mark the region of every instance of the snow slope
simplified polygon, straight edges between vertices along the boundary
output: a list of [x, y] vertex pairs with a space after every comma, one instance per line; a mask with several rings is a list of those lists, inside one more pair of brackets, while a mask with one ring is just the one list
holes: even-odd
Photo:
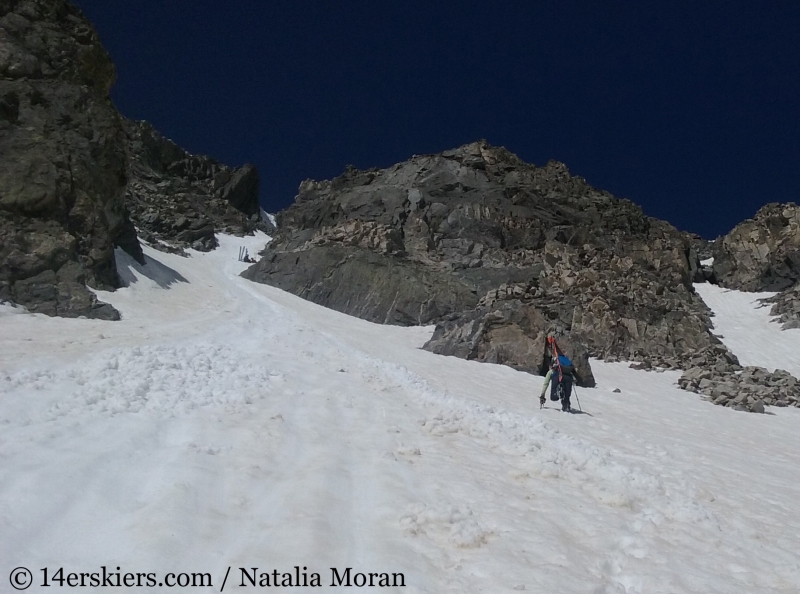
[[[592, 362], [599, 388], [578, 393], [585, 414], [571, 415], [537, 407], [541, 379], [503, 367], [438, 356], [420, 350], [432, 329], [379, 326], [324, 309], [278, 290], [240, 279], [239, 245], [256, 254], [266, 237], [252, 238], [221, 237], [220, 249], [183, 258], [146, 249], [149, 265], [142, 267], [121, 257], [129, 287], [100, 297], [122, 311], [122, 321], [66, 320], [26, 314], [0, 315], [0, 574], [25, 565], [40, 583], [42, 567], [97, 573], [102, 565], [133, 572], [209, 572], [219, 592], [228, 566], [233, 568], [224, 590], [242, 590], [239, 567], [288, 572], [296, 565], [321, 574], [324, 591], [330, 589], [330, 567], [365, 572], [403, 572], [408, 592], [711, 593], [800, 592], [800, 410], [776, 409], [773, 415], [744, 414], [713, 405], [675, 387], [677, 374], [635, 371], [622, 364]], [[717, 320], [722, 325], [726, 309], [743, 319], [752, 315], [752, 306], [720, 293]], [[746, 341], [731, 348], [742, 358], [759, 356]], [[724, 340], [736, 341], [740, 330], [731, 325]]]
[[722, 342], [737, 355], [742, 365], [766, 367], [771, 371], [777, 368], [786, 370], [796, 377], [800, 377], [800, 329], [781, 330], [781, 324], [769, 315], [771, 305], [761, 303], [761, 300], [776, 295], [770, 292], [752, 293], [729, 290], [712, 284], [697, 284], [695, 289], [704, 301], [715, 313], [713, 321], [716, 333], [721, 336]]

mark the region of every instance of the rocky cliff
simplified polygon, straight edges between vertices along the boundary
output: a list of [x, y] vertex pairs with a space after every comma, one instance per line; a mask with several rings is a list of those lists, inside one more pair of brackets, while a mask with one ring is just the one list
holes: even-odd
[[126, 120], [119, 115], [107, 96], [115, 78], [115, 69], [92, 27], [78, 8], [64, 0], [0, 0], [0, 298], [26, 306], [32, 312], [71, 317], [84, 316], [117, 320], [119, 314], [110, 305], [99, 303], [88, 287], [109, 290], [119, 285], [113, 248], [121, 247], [144, 263], [134, 224], [139, 228], [142, 238], [158, 248], [181, 252], [186, 246], [205, 251], [216, 246], [215, 231], [242, 234], [271, 227], [262, 219], [258, 201], [258, 173], [252, 165], [232, 169], [208, 157], [189, 154], [145, 123]]
[[736, 361], [710, 332], [709, 312], [692, 291], [691, 281], [701, 274], [696, 241], [665, 223], [646, 217], [638, 206], [594, 188], [555, 161], [541, 167], [527, 164], [505, 149], [478, 142], [436, 155], [417, 156], [387, 169], [362, 171], [351, 168], [335, 180], [302, 182], [295, 203], [278, 215], [278, 232], [258, 263], [244, 273], [247, 278], [279, 287], [326, 306], [376, 322], [400, 324], [438, 324], [427, 349], [440, 353], [506, 364], [522, 369], [541, 370], [545, 335], [554, 333], [580, 363], [586, 384], [593, 384], [586, 355], [674, 367]]
[[722, 286], [745, 291], [781, 291], [791, 287], [800, 279], [800, 207], [793, 203], [784, 204], [770, 203], [761, 208], [754, 217], [741, 223], [718, 241], [714, 248], [714, 271], [718, 281]]
[[0, 0], [0, 297], [26, 306], [32, 311], [55, 315], [117, 319], [118, 313], [108, 305], [100, 304], [86, 286], [110, 290], [119, 284], [114, 258], [114, 246], [121, 246], [138, 259], [142, 254], [124, 204], [126, 177], [125, 136], [120, 118], [107, 96], [116, 72], [90, 23], [76, 7], [62, 0]]
[[190, 154], [162, 135], [147, 122], [124, 120], [128, 154], [128, 182], [124, 198], [141, 238], [157, 248], [180, 251], [188, 247], [206, 252], [217, 246], [215, 231], [238, 235], [250, 234], [257, 229], [268, 231], [272, 227], [262, 219], [258, 200], [259, 180], [257, 169], [252, 164], [233, 169], [207, 156]]
[[716, 241], [714, 248], [714, 275], [722, 286], [745, 291], [779, 291], [778, 295], [767, 301], [773, 304], [771, 313], [779, 318], [786, 328], [800, 328], [800, 227], [800, 207], [793, 203], [782, 204], [772, 203], [761, 208], [754, 217], [739, 224], [730, 233]]

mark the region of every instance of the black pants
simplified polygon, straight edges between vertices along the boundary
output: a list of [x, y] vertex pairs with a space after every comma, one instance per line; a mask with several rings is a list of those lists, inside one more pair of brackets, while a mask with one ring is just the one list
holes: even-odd
[[560, 382], [556, 373], [554, 372], [551, 383], [551, 400], [556, 401], [560, 399], [562, 406], [562, 410], [570, 410], [571, 407], [570, 402], [573, 380], [572, 375], [563, 374]]

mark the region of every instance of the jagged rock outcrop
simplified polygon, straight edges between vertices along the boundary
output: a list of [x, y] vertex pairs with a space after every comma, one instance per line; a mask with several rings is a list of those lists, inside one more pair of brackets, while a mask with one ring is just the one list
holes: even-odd
[[190, 154], [162, 135], [147, 122], [124, 120], [128, 153], [128, 181], [125, 199], [141, 238], [157, 248], [180, 251], [187, 246], [204, 252], [217, 247], [215, 231], [238, 235], [250, 234], [257, 229], [268, 231], [272, 226], [262, 219], [258, 200], [259, 180], [257, 169], [252, 165], [235, 168], [228, 167], [207, 156]]
[[120, 246], [139, 259], [142, 253], [123, 201], [126, 179], [125, 137], [119, 117], [107, 95], [116, 73], [93, 28], [78, 8], [63, 0], [0, 0], [0, 297], [26, 306], [30, 311], [72, 317], [81, 316], [114, 319], [119, 315], [111, 306], [99, 303], [85, 285], [108, 290], [119, 285], [114, 258], [114, 246]]
[[[486, 294], [475, 311], [455, 315], [438, 327], [426, 348], [442, 354], [462, 355], [455, 347], [465, 335], [478, 344], [495, 341], [491, 333], [475, 333], [471, 330], [480, 328], [478, 321], [494, 326], [520, 325], [508, 317], [509, 311], [525, 311], [525, 327], [530, 349], [503, 347], [501, 357], [473, 357], [494, 362], [512, 362], [515, 367], [524, 368], [523, 361], [540, 361], [542, 337], [552, 333], [571, 339], [571, 353], [581, 353], [583, 344], [591, 355], [610, 360], [632, 360], [644, 363], [645, 367], [684, 368], [691, 363], [713, 365], [726, 357], [735, 362], [735, 358], [709, 331], [709, 311], [681, 279], [684, 275], [654, 274], [630, 257], [621, 257], [612, 250], [584, 246], [577, 248], [548, 241], [544, 247], [544, 264], [539, 276], [525, 284], [504, 285]], [[651, 239], [659, 234], [659, 223], [655, 222], [650, 234]], [[674, 253], [676, 270], [682, 267], [680, 253]], [[656, 241], [639, 244], [642, 248], [659, 245]], [[509, 353], [517, 353], [523, 360], [517, 360]], [[532, 348], [537, 354], [533, 359], [529, 355]]]
[[720, 285], [730, 288], [745, 291], [782, 291], [794, 285], [800, 278], [800, 207], [793, 203], [782, 204], [772, 203], [761, 208], [754, 217], [739, 224], [729, 233], [718, 241], [714, 248], [714, 272]]
[[690, 277], [694, 283], [700, 283], [709, 282], [715, 284], [717, 283], [716, 275], [713, 269], [714, 243], [707, 240], [694, 233], [683, 232], [684, 241], [689, 245], [688, 259], [690, 270]]
[[784, 329], [800, 329], [800, 282], [791, 287], [781, 292], [775, 296], [765, 300], [768, 303], [772, 303], [771, 315], [776, 316]]
[[262, 219], [258, 201], [258, 173], [252, 165], [232, 169], [204, 156], [192, 155], [164, 138], [147, 123], [121, 119], [107, 95], [115, 77], [115, 69], [92, 27], [78, 8], [64, 0], [0, 0], [0, 298], [26, 306], [32, 312], [72, 317], [81, 316], [118, 319], [120, 315], [110, 305], [99, 303], [87, 286], [107, 290], [119, 287], [113, 248], [120, 247], [143, 262], [134, 222], [140, 227], [143, 239], [161, 248], [180, 252], [184, 246], [204, 250], [216, 247], [215, 230], [241, 235], [272, 226]]
[[725, 349], [710, 332], [709, 312], [690, 285], [701, 270], [698, 251], [706, 247], [665, 223], [646, 217], [638, 206], [595, 189], [554, 161], [541, 168], [525, 163], [506, 150], [479, 141], [442, 154], [419, 156], [384, 170], [360, 171], [352, 167], [334, 181], [303, 181], [294, 205], [278, 215], [278, 232], [258, 263], [243, 274], [248, 278], [280, 287], [328, 307], [381, 323], [412, 324], [439, 323], [427, 349], [440, 353], [503, 363], [530, 370], [540, 366], [542, 334], [553, 333], [574, 344], [575, 357], [582, 357], [580, 345], [591, 355], [611, 359], [630, 359], [670, 367], [686, 366], [700, 352], [714, 365]]
[[779, 318], [785, 329], [800, 328], [800, 228], [800, 208], [794, 203], [779, 204], [771, 203], [761, 208], [754, 217], [738, 225], [729, 233], [716, 241], [713, 247], [715, 280], [724, 287], [746, 291], [779, 291], [778, 295], [765, 301], [773, 304], [771, 314]]

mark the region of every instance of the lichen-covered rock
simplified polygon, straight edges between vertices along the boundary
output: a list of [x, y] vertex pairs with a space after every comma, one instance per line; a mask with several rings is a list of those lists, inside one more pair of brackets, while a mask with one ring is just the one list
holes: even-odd
[[114, 246], [120, 246], [139, 259], [142, 253], [123, 201], [126, 178], [125, 138], [119, 116], [107, 96], [116, 72], [92, 27], [78, 8], [63, 0], [0, 0], [0, 297], [26, 306], [30, 311], [71, 317], [82, 316], [116, 319], [119, 315], [112, 307], [100, 304], [86, 286], [113, 290], [119, 283], [114, 258]]
[[761, 208], [754, 217], [738, 225], [729, 233], [718, 241], [714, 248], [714, 272], [719, 283], [725, 287], [746, 291], [782, 291], [794, 285], [800, 278], [800, 207], [793, 203], [782, 204], [772, 203]]
[[127, 139], [128, 159], [128, 180], [125, 199], [133, 220], [143, 240], [158, 248], [179, 252], [188, 247], [207, 252], [217, 246], [215, 231], [238, 235], [252, 234], [255, 229], [270, 231], [272, 226], [262, 218], [258, 200], [259, 180], [257, 169], [253, 165], [231, 168], [207, 156], [190, 154], [162, 135], [147, 122], [125, 120], [124, 125]]
[[612, 359], [628, 359], [673, 367], [687, 366], [700, 352], [714, 365], [726, 350], [710, 332], [709, 312], [690, 287], [701, 273], [700, 254], [708, 251], [708, 245], [642, 213], [638, 206], [595, 189], [554, 161], [541, 168], [525, 163], [509, 152], [481, 141], [435, 155], [417, 156], [387, 169], [362, 171], [350, 167], [336, 180], [302, 182], [294, 205], [278, 214], [278, 230], [260, 261], [243, 274], [252, 280], [269, 283], [334, 309], [378, 322], [405, 324], [439, 324], [426, 349], [441, 353], [506, 364], [534, 371], [540, 366], [542, 335], [552, 333], [575, 346], [569, 356], [582, 357], [581, 353]]

